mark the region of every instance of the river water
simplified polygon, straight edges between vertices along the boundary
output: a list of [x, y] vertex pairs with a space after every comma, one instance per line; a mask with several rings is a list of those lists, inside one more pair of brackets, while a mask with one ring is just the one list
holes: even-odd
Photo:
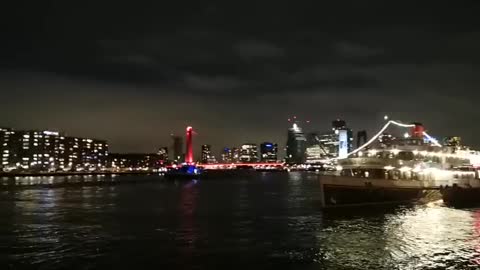
[[275, 267], [298, 269], [480, 269], [480, 210], [447, 208], [438, 201], [427, 205], [415, 205], [330, 209], [325, 211], [320, 209], [318, 179], [315, 174], [293, 173], [264, 173], [254, 177], [200, 181], [168, 182], [157, 176], [117, 176], [116, 181], [137, 179], [139, 183], [104, 186], [78, 186], [55, 188], [38, 188], [0, 191], [0, 269], [207, 269], [271, 268]]

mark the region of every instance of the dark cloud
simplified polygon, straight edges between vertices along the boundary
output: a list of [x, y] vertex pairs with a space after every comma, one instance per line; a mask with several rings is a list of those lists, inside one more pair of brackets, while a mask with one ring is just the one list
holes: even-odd
[[5, 31], [0, 46], [0, 102], [1, 124], [24, 128], [55, 128], [79, 135], [108, 138], [115, 151], [148, 151], [160, 145], [169, 144], [168, 135], [172, 132], [180, 133], [188, 123], [199, 129], [198, 142], [209, 142], [218, 147], [250, 141], [272, 140], [284, 144], [285, 138], [286, 118], [293, 113], [312, 120], [312, 129], [327, 129], [332, 118], [344, 117], [354, 129], [374, 130], [383, 114], [388, 113], [404, 121], [416, 120], [425, 122], [432, 134], [444, 135], [459, 134], [469, 143], [477, 145], [475, 134], [480, 132], [474, 124], [479, 121], [475, 108], [480, 80], [477, 75], [480, 63], [480, 22], [477, 15], [480, 10], [478, 1], [421, 1], [347, 1], [327, 2], [309, 1], [298, 3], [284, 1], [244, 3], [218, 2], [152, 2], [148, 3], [92, 2], [86, 1], [76, 5], [63, 1], [44, 1], [25, 6], [14, 3], [2, 19]]
[[260, 41], [255, 41], [249, 40], [251, 41], [242, 41], [234, 46], [235, 51], [243, 58], [249, 59], [256, 58], [263, 58], [280, 57], [284, 55], [285, 53], [284, 49], [281, 48], [269, 43]]

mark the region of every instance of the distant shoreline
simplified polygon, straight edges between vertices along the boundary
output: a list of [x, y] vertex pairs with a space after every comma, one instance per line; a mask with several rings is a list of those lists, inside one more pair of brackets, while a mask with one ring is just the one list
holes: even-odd
[[130, 171], [126, 172], [40, 172], [38, 173], [34, 172], [10, 173], [4, 172], [0, 173], [0, 177], [18, 177], [41, 176], [82, 176], [105, 175], [142, 175], [155, 174], [155, 172], [149, 171]]

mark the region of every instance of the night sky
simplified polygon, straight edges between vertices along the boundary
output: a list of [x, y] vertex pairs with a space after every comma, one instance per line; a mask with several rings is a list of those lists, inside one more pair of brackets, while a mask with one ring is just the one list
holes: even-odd
[[367, 129], [370, 135], [383, 124], [383, 115], [406, 122], [421, 121], [433, 136], [460, 135], [466, 143], [480, 148], [480, 114], [477, 105], [480, 94], [480, 1], [240, 1], [190, 1], [153, 1], [149, 3], [137, 1], [44, 1], [20, 2], [2, 8], [0, 54], [0, 125], [20, 129], [52, 129], [64, 131], [71, 135], [107, 139], [113, 152], [155, 152], [159, 146], [171, 145], [170, 133], [183, 134], [186, 126], [191, 124], [197, 130], [196, 153], [202, 143], [212, 143], [216, 155], [222, 147], [249, 142], [273, 141], [283, 146], [286, 140], [287, 117], [295, 115], [300, 119], [312, 121], [307, 130], [328, 130], [333, 119], [344, 118], [353, 130]]

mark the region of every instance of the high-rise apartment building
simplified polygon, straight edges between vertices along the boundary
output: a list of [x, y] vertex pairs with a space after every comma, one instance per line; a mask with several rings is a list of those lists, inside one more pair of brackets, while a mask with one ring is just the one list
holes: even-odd
[[35, 130], [19, 131], [1, 128], [0, 132], [0, 136], [2, 156], [2, 168], [4, 171], [17, 170], [42, 171], [71, 170], [98, 170], [106, 167], [108, 152], [108, 145], [106, 141], [92, 139], [72, 137], [68, 137], [58, 132], [45, 130], [43, 131]]

